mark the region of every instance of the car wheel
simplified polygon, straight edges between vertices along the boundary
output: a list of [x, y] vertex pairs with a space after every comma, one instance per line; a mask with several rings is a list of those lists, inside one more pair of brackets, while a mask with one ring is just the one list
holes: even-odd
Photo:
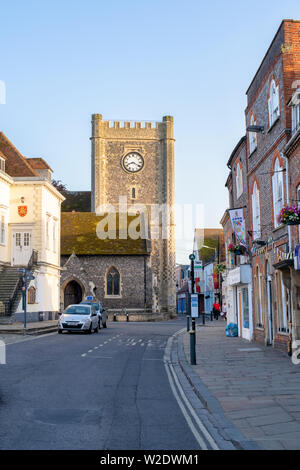
[[91, 334], [92, 332], [92, 324], [91, 324], [89, 329], [87, 330], [87, 334]]

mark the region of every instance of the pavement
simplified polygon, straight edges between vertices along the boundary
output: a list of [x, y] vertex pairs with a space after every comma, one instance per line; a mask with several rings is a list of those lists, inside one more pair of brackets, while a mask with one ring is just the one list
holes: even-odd
[[258, 448], [268, 450], [300, 450], [300, 365], [294, 365], [290, 357], [270, 347], [266, 347], [256, 343], [251, 343], [241, 338], [231, 338], [225, 336], [225, 322], [220, 319], [217, 321], [209, 322], [204, 326], [197, 325], [196, 342], [196, 348], [197, 366], [190, 366], [190, 336], [186, 331], [179, 336], [177, 349], [180, 366], [201, 401], [218, 422], [225, 434], [229, 435], [239, 448]]
[[52, 332], [57, 331], [58, 320], [53, 320], [49, 321], [33, 322], [28, 323], [24, 329], [24, 324], [20, 322], [16, 322], [11, 324], [0, 324], [0, 339], [5, 340], [3, 339], [8, 339], [12, 336], [21, 335], [37, 335], [44, 334]]

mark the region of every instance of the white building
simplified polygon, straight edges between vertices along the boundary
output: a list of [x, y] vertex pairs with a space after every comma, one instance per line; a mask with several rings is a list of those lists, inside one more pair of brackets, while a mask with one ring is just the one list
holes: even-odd
[[51, 183], [52, 170], [42, 158], [25, 158], [20, 153], [1, 131], [0, 134], [0, 318], [22, 320], [21, 286], [19, 267], [30, 268], [35, 279], [30, 281], [28, 288], [27, 305], [28, 321], [53, 318], [59, 310], [60, 297], [60, 220], [61, 204], [64, 198]]

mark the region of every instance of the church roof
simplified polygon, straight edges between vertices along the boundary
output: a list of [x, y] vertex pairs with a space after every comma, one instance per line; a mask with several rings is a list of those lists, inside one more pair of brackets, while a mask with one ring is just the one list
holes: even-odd
[[[145, 255], [150, 253], [150, 245], [149, 240], [139, 238], [136, 240], [129, 238], [123, 239], [119, 239], [119, 218], [116, 213], [116, 238], [112, 239], [108, 238], [103, 240], [98, 238], [96, 231], [98, 223], [105, 217], [98, 216], [94, 213], [88, 212], [62, 212], [61, 217], [61, 255], [70, 255], [74, 253], [77, 255]], [[128, 216], [128, 225], [136, 216]]]

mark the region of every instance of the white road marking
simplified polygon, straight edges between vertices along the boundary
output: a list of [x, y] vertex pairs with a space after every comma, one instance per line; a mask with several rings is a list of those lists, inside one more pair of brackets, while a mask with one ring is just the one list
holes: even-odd
[[[167, 345], [165, 349], [164, 359], [164, 363], [167, 374], [172, 391], [177, 402], [191, 430], [201, 449], [207, 450], [207, 446], [203, 439], [191, 420], [190, 415], [193, 417], [196, 423], [208, 442], [214, 450], [219, 450], [219, 448], [215, 441], [209, 433], [195, 412], [187, 398], [178, 379], [172, 364], [170, 354], [172, 343], [175, 337], [185, 330], [185, 328], [176, 333], [168, 339]], [[181, 396], [177, 393], [176, 386]], [[188, 413], [189, 410], [190, 416]]]
[[88, 354], [85, 353], [80, 356], [84, 357]]

